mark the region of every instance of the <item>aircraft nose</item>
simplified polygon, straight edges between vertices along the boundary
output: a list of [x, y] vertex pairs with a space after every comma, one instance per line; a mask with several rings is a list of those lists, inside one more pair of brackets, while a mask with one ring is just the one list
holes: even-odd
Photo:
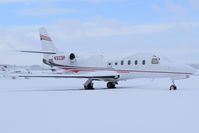
[[186, 66], [186, 70], [188, 73], [192, 73], [193, 74], [197, 72], [197, 70], [196, 69], [189, 66]]

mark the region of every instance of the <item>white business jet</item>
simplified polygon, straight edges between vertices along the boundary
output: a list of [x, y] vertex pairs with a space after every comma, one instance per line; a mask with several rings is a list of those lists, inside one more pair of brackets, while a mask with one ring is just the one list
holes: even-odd
[[40, 34], [40, 38], [42, 46], [42, 51], [20, 51], [22, 52], [35, 53], [39, 53], [43, 54], [43, 63], [44, 63], [52, 67], [57, 67], [67, 72], [71, 72], [74, 74], [70, 74], [52, 75], [24, 75], [20, 77], [28, 77], [51, 78], [84, 78], [88, 80], [84, 84], [84, 89], [94, 89], [93, 85], [93, 81], [103, 81], [107, 82], [107, 88], [115, 88], [119, 81], [140, 78], [167, 78], [171, 79], [172, 83], [169, 90], [177, 90], [177, 86], [174, 83], [175, 80], [184, 79], [188, 78], [196, 73], [196, 69], [193, 68], [187, 65], [181, 65], [163, 62], [161, 58], [155, 55], [151, 54], [138, 54], [126, 57], [119, 59], [118, 58], [114, 59], [108, 59], [101, 55], [96, 55], [87, 57], [78, 55], [75, 53], [71, 53], [59, 52], [56, 48], [51, 38], [48, 34], [46, 28], [42, 28], [39, 30]]

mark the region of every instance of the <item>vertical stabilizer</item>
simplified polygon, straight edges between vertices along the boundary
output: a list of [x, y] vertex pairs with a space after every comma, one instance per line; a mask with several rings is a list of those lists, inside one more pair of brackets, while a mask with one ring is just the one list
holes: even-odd
[[[57, 53], [58, 51], [53, 42], [46, 29], [46, 28], [43, 27], [39, 29], [40, 38], [42, 51], [50, 52], [54, 52]], [[43, 62], [47, 64], [47, 63], [49, 60], [49, 58], [47, 58], [51, 55], [49, 54], [44, 54], [43, 58]]]
[[40, 37], [42, 48], [43, 51], [45, 51], [58, 52], [57, 48], [55, 47], [53, 42], [51, 38], [48, 34], [46, 29], [43, 27], [39, 29]]

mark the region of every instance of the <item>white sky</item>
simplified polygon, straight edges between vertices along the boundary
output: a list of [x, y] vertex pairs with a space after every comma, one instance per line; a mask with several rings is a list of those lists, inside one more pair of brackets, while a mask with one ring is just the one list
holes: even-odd
[[34, 64], [41, 64], [41, 55], [21, 54], [13, 51], [17, 49], [34, 50], [40, 50], [40, 44], [38, 34], [38, 29], [42, 26], [47, 28], [56, 45], [60, 51], [80, 53], [83, 54], [96, 54], [96, 53], [114, 56], [123, 56], [143, 52], [160, 54], [181, 62], [190, 63], [199, 63], [198, 58], [199, 40], [198, 36], [199, 22], [197, 15], [199, 12], [199, 2], [192, 0], [185, 0], [181, 1], [175, 0], [155, 1], [157, 0], [135, 2], [128, 0], [119, 0], [115, 1], [109, 0], [100, 1], [96, 0], [77, 0], [73, 1], [69, 0], [51, 0], [43, 2], [27, 0], [14, 0], [4, 1], [0, 1], [1, 19], [0, 33], [1, 37], [0, 42], [0, 57], [1, 63], [16, 64], [23, 64], [27, 65]]

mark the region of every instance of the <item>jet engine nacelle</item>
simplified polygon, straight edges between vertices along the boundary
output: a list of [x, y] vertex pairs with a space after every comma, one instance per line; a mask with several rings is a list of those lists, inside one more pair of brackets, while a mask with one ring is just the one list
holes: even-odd
[[77, 62], [76, 61], [76, 55], [73, 53], [72, 52], [69, 56], [69, 59], [71, 63]]

